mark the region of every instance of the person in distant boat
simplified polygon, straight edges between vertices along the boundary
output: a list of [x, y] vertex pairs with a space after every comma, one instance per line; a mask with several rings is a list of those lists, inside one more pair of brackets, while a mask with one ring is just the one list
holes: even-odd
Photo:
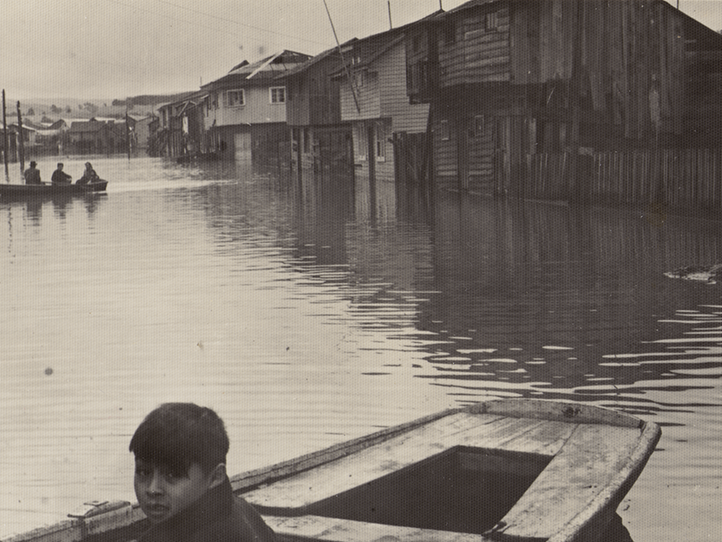
[[52, 184], [70, 184], [72, 181], [71, 176], [63, 171], [64, 165], [63, 163], [58, 163], [57, 168], [53, 173], [51, 179]]
[[26, 185], [27, 184], [42, 184], [40, 173], [38, 169], [36, 168], [37, 164], [35, 161], [31, 161], [29, 168], [25, 170], [24, 175]]
[[190, 403], [165, 403], [149, 413], [136, 430], [128, 447], [135, 457], [134, 489], [140, 506], [151, 524], [150, 528], [139, 537], [139, 542], [276, 542], [275, 534], [253, 507], [243, 499], [234, 495], [225, 467], [226, 457], [229, 447], [229, 440], [222, 420], [213, 410]]
[[76, 184], [87, 184], [91, 182], [95, 182], [101, 180], [93, 168], [91, 162], [85, 162], [85, 169], [82, 176], [76, 182]]

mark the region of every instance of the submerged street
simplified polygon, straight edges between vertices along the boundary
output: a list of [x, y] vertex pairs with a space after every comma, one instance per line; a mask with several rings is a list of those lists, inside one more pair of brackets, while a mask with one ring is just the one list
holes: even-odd
[[[347, 175], [305, 173], [301, 182], [287, 171], [222, 162], [185, 167], [164, 159], [93, 159], [93, 166], [109, 182], [107, 194], [60, 201], [0, 202], [1, 255], [0, 325], [2, 433], [6, 448], [0, 459], [2, 536], [59, 520], [87, 500], [134, 500], [129, 438], [143, 415], [164, 401], [192, 401], [211, 406], [225, 419], [231, 441], [228, 470], [232, 474], [293, 457], [444, 409], [497, 397], [566, 399], [619, 409], [662, 425], [662, 441], [617, 513], [635, 542], [669, 540], [708, 541], [722, 523], [719, 503], [722, 456], [722, 285], [671, 279], [664, 274], [684, 266], [722, 264], [722, 230], [719, 222], [671, 215], [664, 209], [618, 209], [492, 199], [442, 192], [432, 197], [382, 181], [373, 186]], [[82, 160], [66, 160], [67, 172], [81, 171]], [[49, 174], [55, 163], [45, 159], [38, 167]]]

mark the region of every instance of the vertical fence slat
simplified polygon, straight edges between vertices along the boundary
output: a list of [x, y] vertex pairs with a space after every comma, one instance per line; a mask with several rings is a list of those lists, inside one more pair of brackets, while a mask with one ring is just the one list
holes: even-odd
[[[568, 153], [539, 153], [528, 156], [527, 169], [528, 184], [523, 192], [524, 196], [539, 199], [562, 199], [573, 200], [581, 194], [585, 200], [595, 202], [633, 204], [639, 205], [660, 203], [675, 207], [711, 209], [722, 215], [722, 149], [656, 149], [624, 152], [611, 151], [594, 153], [591, 160], [591, 172], [587, 167], [581, 168], [582, 161]], [[584, 177], [577, 179], [572, 177], [577, 171], [584, 172]]]

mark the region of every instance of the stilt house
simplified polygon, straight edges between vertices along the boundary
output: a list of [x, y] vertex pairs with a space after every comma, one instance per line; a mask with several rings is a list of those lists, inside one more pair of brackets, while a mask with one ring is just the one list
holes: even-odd
[[[498, 195], [514, 188], [512, 180], [523, 178], [533, 154], [540, 153], [583, 153], [601, 149], [619, 150], [678, 144], [693, 139], [688, 104], [693, 90], [688, 73], [705, 64], [703, 59], [720, 58], [722, 37], [661, 0], [472, 0], [450, 11], [437, 14], [408, 29], [406, 35], [407, 89], [411, 102], [431, 104], [435, 179], [438, 186]], [[713, 80], [719, 86], [720, 64], [709, 63], [697, 77], [697, 93], [711, 92], [703, 85]], [[721, 115], [716, 105], [717, 127]], [[708, 122], [704, 134], [714, 128]], [[719, 103], [720, 92], [712, 93]]]
[[[405, 156], [413, 152], [401, 149], [400, 141], [408, 142], [409, 137], [423, 136], [427, 128], [429, 106], [425, 103], [411, 103], [405, 87], [406, 49], [404, 39], [407, 25], [365, 38], [346, 43], [342, 50], [347, 67], [335, 75], [341, 82], [341, 119], [352, 123], [355, 167], [357, 176], [383, 180], [394, 180], [398, 177], [397, 172], [405, 167], [406, 159], [402, 158], [397, 163], [395, 149], [400, 150], [397, 156]], [[423, 144], [419, 143], [418, 147], [423, 149]]]
[[318, 55], [278, 77], [286, 85], [286, 121], [289, 127], [292, 144], [291, 164], [305, 168], [315, 168], [321, 165], [352, 166], [353, 156], [350, 122], [342, 121], [340, 103], [340, 80], [331, 76], [344, 66], [338, 48], [332, 48]]
[[208, 94], [204, 119], [205, 129], [210, 140], [210, 150], [220, 152], [222, 157], [244, 161], [256, 158], [275, 156], [279, 149], [279, 143], [289, 140], [286, 122], [286, 87], [277, 76], [300, 65], [312, 57], [304, 54], [285, 50], [252, 63], [243, 62], [231, 69], [227, 75], [200, 88]]
[[159, 127], [152, 135], [148, 143], [147, 152], [152, 156], [162, 156], [177, 157], [206, 151], [207, 144], [204, 126], [204, 119], [208, 92], [198, 91], [186, 95], [173, 102], [167, 103], [158, 108]]

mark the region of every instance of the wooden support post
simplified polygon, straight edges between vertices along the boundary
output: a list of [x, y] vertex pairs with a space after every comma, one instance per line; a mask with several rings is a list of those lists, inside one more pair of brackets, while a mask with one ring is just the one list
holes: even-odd
[[25, 170], [24, 141], [23, 133], [22, 116], [20, 107], [20, 103], [18, 100], [17, 105], [18, 131], [18, 144], [21, 175], [22, 176]]
[[131, 157], [130, 132], [129, 119], [128, 110], [126, 106], [125, 122], [126, 120], [126, 135], [127, 155], [129, 161]]
[[6, 100], [5, 91], [3, 88], [2, 92], [3, 126], [3, 153], [5, 170], [6, 182], [9, 182], [8, 152], [9, 143], [8, 142], [8, 136], [6, 114]]

